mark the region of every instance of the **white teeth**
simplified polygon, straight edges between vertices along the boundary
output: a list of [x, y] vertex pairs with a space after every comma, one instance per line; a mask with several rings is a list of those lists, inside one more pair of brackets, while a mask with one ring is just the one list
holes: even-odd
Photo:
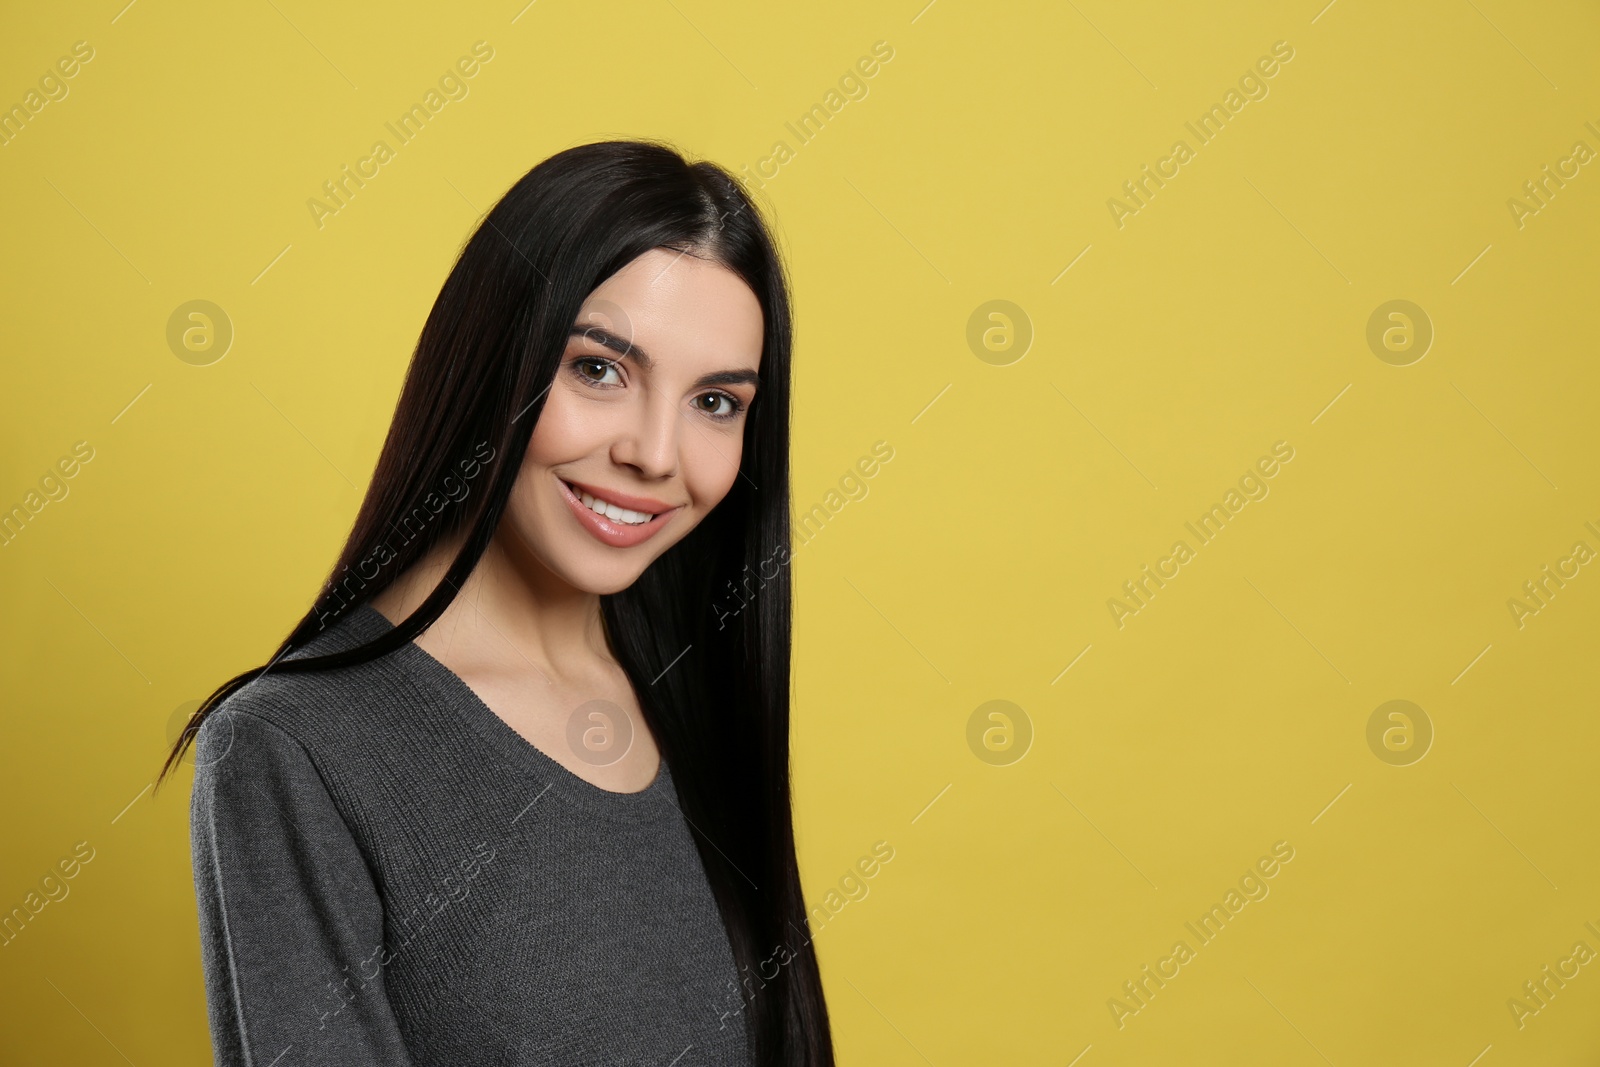
[[631, 525], [643, 524], [653, 518], [651, 514], [638, 512], [599, 500], [588, 493], [579, 491], [574, 488], [582, 503], [591, 510], [616, 522]]

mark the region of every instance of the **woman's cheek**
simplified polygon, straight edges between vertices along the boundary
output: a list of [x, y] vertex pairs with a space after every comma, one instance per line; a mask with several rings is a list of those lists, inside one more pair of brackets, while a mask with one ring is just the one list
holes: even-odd
[[553, 391], [536, 424], [531, 436], [525, 462], [530, 465], [548, 465], [568, 459], [573, 441], [581, 434], [582, 420], [571, 398], [557, 394]]
[[742, 457], [742, 440], [734, 438], [731, 448], [723, 444], [721, 448], [699, 447], [707, 442], [697, 442], [693, 456], [694, 472], [690, 482], [692, 495], [696, 504], [709, 511], [726, 496], [737, 479]]

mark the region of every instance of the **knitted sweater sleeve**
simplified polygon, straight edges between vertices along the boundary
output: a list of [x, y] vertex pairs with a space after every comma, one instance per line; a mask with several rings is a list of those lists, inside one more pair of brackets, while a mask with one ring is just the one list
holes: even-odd
[[196, 775], [191, 801], [191, 847], [209, 1025], [217, 1067], [380, 1064], [407, 1067], [411, 1061], [384, 987], [383, 907], [366, 862], [309, 754], [295, 738], [263, 717], [242, 709], [241, 693], [206, 718], [195, 746]]

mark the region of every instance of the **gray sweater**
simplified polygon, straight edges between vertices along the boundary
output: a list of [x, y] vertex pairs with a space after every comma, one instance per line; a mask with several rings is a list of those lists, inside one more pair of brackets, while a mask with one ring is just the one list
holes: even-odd
[[[637, 794], [614, 793], [585, 782], [530, 744], [490, 710], [456, 674], [412, 642], [385, 657], [331, 672], [267, 675], [230, 696], [199, 731], [192, 805], [192, 851], [209, 1018], [217, 1064], [287, 1067], [298, 1065], [655, 1065], [748, 1065], [742, 995], [730, 946], [665, 761], [652, 785]], [[348, 648], [393, 628], [375, 608], [363, 604], [291, 656]]]

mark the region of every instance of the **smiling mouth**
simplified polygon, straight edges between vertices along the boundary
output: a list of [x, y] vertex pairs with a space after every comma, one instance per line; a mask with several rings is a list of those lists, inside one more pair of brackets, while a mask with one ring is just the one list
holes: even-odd
[[628, 526], [639, 526], [648, 522], [659, 514], [632, 510], [603, 500], [569, 483], [564, 483], [568, 489], [585, 507], [615, 523]]

